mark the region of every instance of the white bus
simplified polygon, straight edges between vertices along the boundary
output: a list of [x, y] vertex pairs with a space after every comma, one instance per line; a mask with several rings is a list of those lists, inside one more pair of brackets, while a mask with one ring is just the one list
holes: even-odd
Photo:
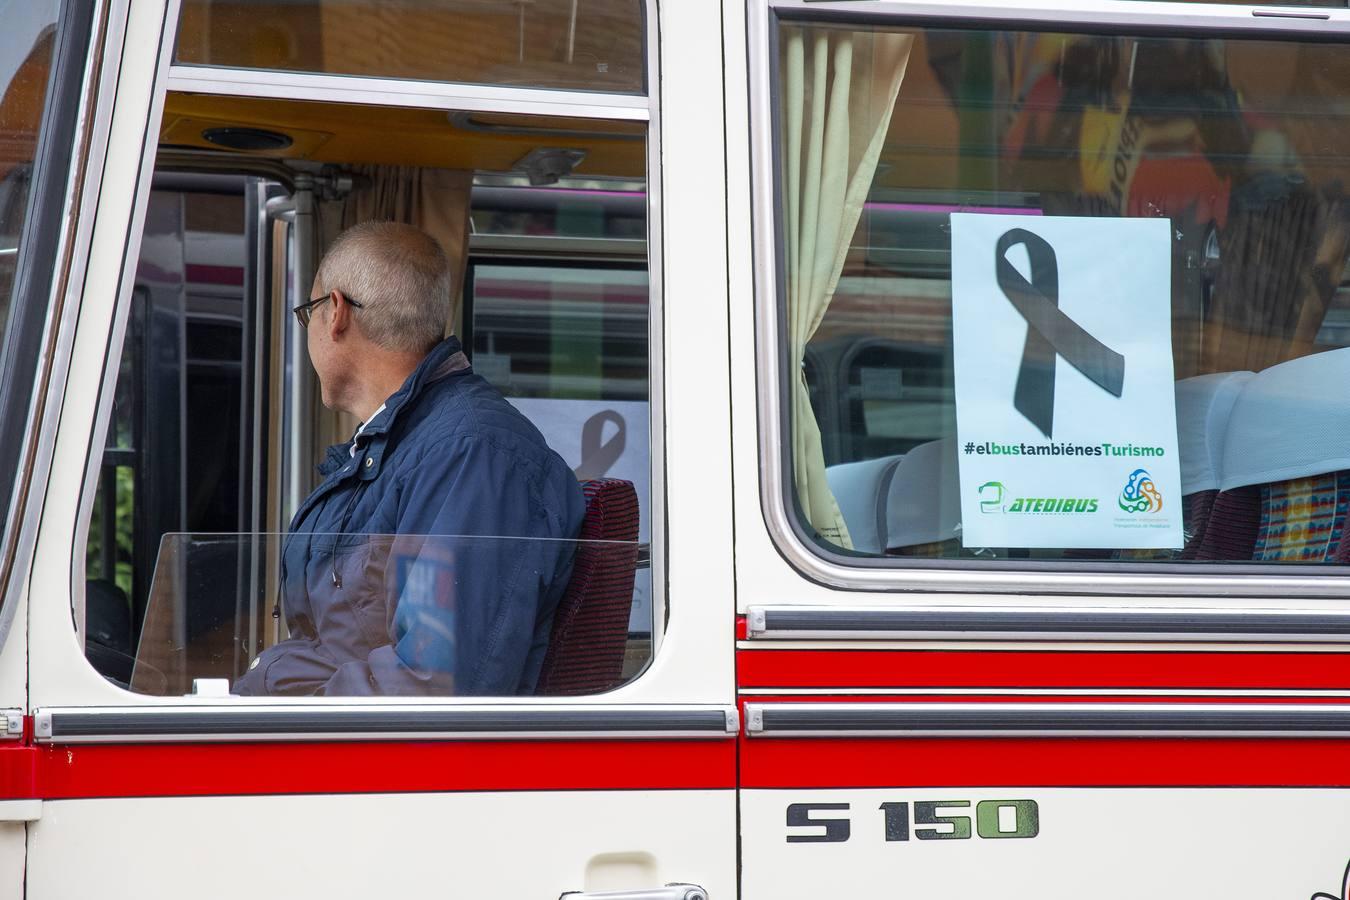
[[[1183, 897], [1350, 899], [1350, 292], [1350, 12], [1338, 1], [1268, 5], [1096, 0], [0, 0], [0, 483], [6, 507], [0, 567], [0, 898], [451, 896], [520, 898]], [[323, 407], [296, 317], [325, 248], [344, 227], [370, 218], [409, 222], [437, 237], [459, 274], [448, 333], [573, 468], [590, 502], [537, 690], [529, 696], [232, 696], [231, 687], [263, 651], [297, 631], [278, 572], [290, 519], [312, 488], [322, 447], [349, 440], [355, 423]], [[454, 613], [455, 568], [513, 548], [511, 536], [371, 535], [362, 556], [400, 573], [407, 541], [445, 566], [432, 601]]]

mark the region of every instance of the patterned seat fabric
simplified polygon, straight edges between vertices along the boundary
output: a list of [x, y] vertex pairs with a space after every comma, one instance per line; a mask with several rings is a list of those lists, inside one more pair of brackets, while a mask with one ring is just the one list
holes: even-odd
[[578, 695], [600, 693], [621, 684], [638, 555], [639, 503], [632, 482], [617, 479], [599, 479], [581, 482], [587, 505], [568, 587], [556, 611], [551, 637], [535, 692], [542, 695]]
[[1350, 561], [1350, 542], [1342, 541], [1347, 512], [1350, 508], [1350, 470], [1232, 489], [1218, 494], [1196, 559], [1216, 561], [1334, 562], [1343, 563]]
[[1252, 558], [1256, 560], [1293, 562], [1306, 561], [1326, 562], [1338, 559], [1347, 509], [1350, 505], [1350, 472], [1343, 471], [1263, 485], [1260, 522]]

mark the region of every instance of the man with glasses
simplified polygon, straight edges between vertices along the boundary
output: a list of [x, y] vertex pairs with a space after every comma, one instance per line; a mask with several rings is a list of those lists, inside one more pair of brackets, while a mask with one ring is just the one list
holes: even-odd
[[471, 367], [456, 337], [443, 338], [451, 306], [451, 273], [447, 257], [433, 238], [412, 226], [369, 221], [339, 235], [319, 267], [310, 301], [294, 308], [327, 407], [349, 413], [362, 423], [351, 441], [329, 448], [319, 470], [324, 480], [300, 507], [282, 544], [281, 601], [290, 636], [260, 654], [233, 689], [243, 695], [512, 695], [532, 692], [547, 647], [554, 611], [567, 582], [585, 504], [576, 477], [535, 428]]

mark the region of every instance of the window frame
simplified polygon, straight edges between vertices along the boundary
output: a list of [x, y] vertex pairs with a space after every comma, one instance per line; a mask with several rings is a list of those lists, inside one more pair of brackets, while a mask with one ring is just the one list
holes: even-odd
[[[102, 453], [111, 419], [119, 363], [129, 318], [132, 282], [137, 263], [145, 209], [152, 186], [164, 99], [170, 91], [435, 109], [450, 112], [492, 112], [645, 123], [647, 237], [639, 243], [649, 280], [648, 330], [651, 449], [650, 472], [651, 567], [653, 632], [650, 657], [639, 672], [612, 692], [586, 697], [411, 697], [331, 698], [320, 701], [325, 710], [347, 705], [386, 707], [399, 704], [482, 707], [514, 703], [548, 707], [592, 701], [621, 702], [612, 696], [642, 682], [659, 654], [668, 629], [666, 551], [668, 527], [665, 505], [666, 461], [664, 419], [664, 384], [663, 229], [657, 0], [644, 0], [645, 75], [649, 91], [641, 95], [559, 91], [458, 83], [307, 74], [273, 70], [180, 66], [169, 61], [176, 38], [179, 3], [168, 0], [159, 71], [154, 84], [140, 176], [134, 192], [136, 215], [128, 235], [121, 270], [123, 282], [114, 306], [110, 338], [104, 359], [77, 506], [70, 574], [71, 619], [76, 622], [75, 637], [83, 642], [84, 550], [88, 539]], [[312, 698], [293, 697], [249, 698], [222, 698], [227, 705], [263, 707], [316, 705]], [[112, 687], [126, 702], [173, 703], [174, 697], [154, 697]], [[216, 705], [208, 698], [189, 700], [193, 704]], [[622, 262], [635, 260], [623, 252]]]
[[1345, 567], [1328, 567], [1328, 574], [1309, 575], [1305, 569], [1244, 564], [1030, 560], [987, 562], [848, 556], [822, 547], [807, 534], [797, 513], [788, 435], [788, 345], [785, 332], [784, 224], [780, 210], [778, 28], [780, 24], [978, 28], [1072, 31], [1080, 33], [1321, 40], [1350, 42], [1350, 9], [1254, 7], [1137, 0], [1042, 0], [1005, 6], [990, 2], [944, 4], [917, 0], [847, 0], [825, 3], [814, 0], [749, 0], [748, 42], [750, 83], [752, 229], [761, 513], [775, 548], [800, 575], [825, 587], [855, 591], [898, 591], [1007, 595], [1020, 594], [1152, 597], [1156, 596], [1349, 598], [1350, 586]]
[[[345, 80], [360, 79], [366, 82], [402, 81], [432, 86], [448, 84], [473, 92], [480, 88], [490, 91], [502, 89], [538, 97], [541, 102], [548, 102], [546, 95], [563, 95], [566, 99], [560, 102], [572, 102], [587, 105], [586, 97], [597, 96], [608, 99], [627, 97], [635, 101], [634, 108], [646, 109], [648, 96], [654, 94], [655, 73], [650, 57], [656, 32], [654, 25], [655, 9], [652, 0], [638, 0], [641, 19], [637, 26], [643, 36], [642, 83], [636, 91], [608, 91], [584, 88], [552, 88], [536, 85], [515, 86], [485, 81], [479, 82], [438, 81], [424, 78], [402, 78], [333, 70], [320, 72], [298, 69], [271, 69], [244, 67], [235, 65], [206, 63], [183, 63], [179, 61], [176, 36], [171, 50], [170, 63], [173, 69], [198, 73], [208, 80], [212, 78], [212, 73], [249, 72], [266, 71], [279, 75], [299, 74]], [[486, 108], [480, 111], [501, 113], [500, 109]], [[176, 4], [181, 4], [183, 0], [175, 0]]]
[[64, 303], [75, 260], [77, 199], [84, 185], [93, 142], [94, 113], [98, 102], [96, 89], [103, 67], [102, 49], [111, 11], [106, 4], [62, 0], [58, 7], [52, 65], [47, 81], [12, 295], [0, 349], [0, 365], [12, 376], [0, 384], [0, 425], [21, 435], [0, 454], [0, 485], [5, 485], [2, 502], [8, 513], [0, 537], [0, 648], [7, 642], [23, 579], [14, 577], [36, 542], [37, 504], [30, 501], [32, 486], [43, 474], [43, 445], [54, 437], [43, 422], [58, 361], [58, 326], [68, 311]]

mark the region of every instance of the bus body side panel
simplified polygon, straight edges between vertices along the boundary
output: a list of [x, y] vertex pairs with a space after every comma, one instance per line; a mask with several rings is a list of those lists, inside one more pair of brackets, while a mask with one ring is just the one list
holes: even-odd
[[[387, 718], [387, 730], [343, 735], [266, 728], [169, 733], [176, 718], [227, 713], [284, 719], [302, 703], [260, 704], [225, 696], [145, 697], [120, 690], [87, 665], [72, 620], [72, 583], [83, 564], [74, 545], [91, 445], [99, 446], [97, 401], [117, 323], [119, 281], [138, 252], [163, 85], [150, 52], [177, 5], [150, 0], [133, 4], [97, 213], [62, 397], [32, 570], [27, 740], [13, 752], [32, 773], [24, 796], [41, 799], [42, 818], [28, 826], [27, 895], [32, 900], [86, 896], [139, 898], [232, 897], [260, 892], [285, 897], [410, 896], [556, 897], [568, 890], [649, 889], [671, 881], [700, 883], [715, 898], [736, 893], [734, 684], [731, 636], [721, 625], [731, 611], [730, 421], [706, 400], [727, 395], [728, 361], [704, 346], [725, 348], [725, 159], [720, 139], [722, 70], [706, 63], [718, 40], [714, 2], [661, 4], [663, 118], [662, 179], [673, 186], [662, 200], [663, 378], [664, 465], [652, 483], [672, 482], [663, 547], [655, 548], [671, 606], [670, 625], [651, 665], [633, 684], [594, 698], [508, 698], [496, 705], [469, 698], [403, 705], [318, 701], [318, 713], [361, 711]], [[492, 704], [526, 716], [572, 705], [619, 720], [610, 732], [581, 730], [539, 737], [540, 729], [419, 734], [413, 739], [401, 727], [430, 708], [470, 718]], [[640, 706], [643, 712], [715, 708], [717, 727], [699, 734], [623, 730], [624, 716]], [[33, 729], [54, 710], [97, 717], [111, 712], [136, 723], [122, 732], [87, 732], [81, 740]]]
[[766, 644], [742, 640], [738, 666], [746, 729], [741, 741], [742, 891], [748, 897], [878, 896], [888, 892], [949, 897], [1131, 898], [1144, 897], [1309, 898], [1318, 892], [1343, 899], [1350, 854], [1350, 740], [1346, 736], [1347, 656], [1338, 652], [1204, 652], [1193, 650], [905, 649], [851, 642]]
[[[420, 896], [439, 888], [454, 895], [556, 897], [561, 891], [632, 888], [699, 879], [716, 896], [732, 895], [735, 854], [732, 741], [728, 739], [696, 742], [568, 742], [167, 745], [44, 747], [38, 769], [48, 778], [48, 795], [84, 795], [46, 801], [30, 845], [29, 897], [226, 898], [253, 891], [289, 897]], [[683, 790], [676, 780], [703, 779], [709, 787]], [[530, 789], [530, 785], [570, 785], [585, 789]]]
[[[31, 814], [31, 805], [4, 798], [0, 803], [0, 898], [23, 898], [25, 855], [26, 825], [22, 820]], [[23, 710], [26, 704], [27, 631], [25, 627], [12, 627], [0, 650], [0, 710]], [[6, 734], [0, 734], [0, 785], [0, 797], [6, 798], [18, 793], [22, 785], [15, 783], [26, 778], [26, 749], [21, 735]], [[23, 624], [27, 612], [25, 599], [20, 593], [14, 619]]]

